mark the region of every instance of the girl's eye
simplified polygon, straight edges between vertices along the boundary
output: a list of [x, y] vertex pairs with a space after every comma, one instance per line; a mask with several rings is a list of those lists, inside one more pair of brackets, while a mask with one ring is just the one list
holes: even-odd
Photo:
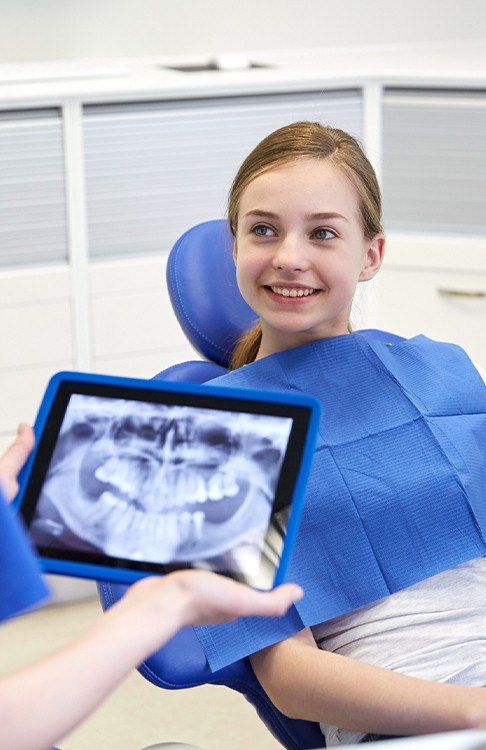
[[335, 238], [336, 234], [333, 230], [325, 228], [318, 228], [313, 233], [313, 237], [318, 240], [326, 240]]
[[257, 226], [253, 227], [252, 232], [258, 237], [267, 237], [272, 236], [274, 235], [274, 231], [269, 227], [265, 225], [255, 225]]

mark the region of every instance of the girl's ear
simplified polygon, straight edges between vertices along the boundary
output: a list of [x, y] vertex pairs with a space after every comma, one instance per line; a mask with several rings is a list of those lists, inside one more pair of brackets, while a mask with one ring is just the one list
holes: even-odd
[[236, 239], [233, 244], [233, 259], [236, 264], [237, 256], [237, 246]]
[[373, 278], [380, 268], [384, 259], [385, 245], [385, 236], [380, 234], [374, 237], [369, 244], [367, 249], [365, 263], [359, 277], [359, 281], [367, 281]]

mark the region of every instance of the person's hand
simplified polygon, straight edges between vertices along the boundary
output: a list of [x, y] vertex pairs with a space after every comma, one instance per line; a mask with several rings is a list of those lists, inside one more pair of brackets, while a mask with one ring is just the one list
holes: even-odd
[[205, 571], [193, 570], [191, 571], [181, 571], [171, 574], [173, 583], [187, 600], [184, 616], [187, 622], [193, 625], [204, 625], [230, 621], [242, 616], [282, 616], [294, 602], [302, 598], [303, 590], [295, 584], [284, 584], [270, 591], [262, 592], [226, 577]]
[[[125, 595], [113, 608], [122, 615], [131, 611], [136, 617], [138, 631], [140, 638], [143, 631], [152, 651], [159, 647], [169, 636], [167, 628], [174, 634], [180, 627], [187, 625], [207, 625], [231, 621], [241, 616], [282, 616], [294, 602], [302, 598], [304, 592], [297, 584], [288, 583], [266, 592], [255, 590], [244, 584], [211, 572], [194, 569], [174, 572], [162, 577], [150, 577], [142, 579], [131, 586]], [[148, 647], [142, 658], [149, 652]]]
[[17, 478], [19, 473], [33, 448], [35, 439], [33, 429], [27, 424], [21, 423], [18, 428], [16, 439], [7, 449], [4, 454], [0, 457], [0, 486], [4, 493], [7, 500], [12, 500], [18, 492], [18, 483]]

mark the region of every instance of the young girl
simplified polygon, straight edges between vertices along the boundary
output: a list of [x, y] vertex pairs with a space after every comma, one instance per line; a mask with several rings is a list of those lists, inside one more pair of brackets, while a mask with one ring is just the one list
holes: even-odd
[[239, 343], [233, 357], [233, 372], [214, 381], [221, 385], [307, 391], [322, 400], [323, 414], [300, 533], [289, 576], [305, 587], [306, 595], [281, 625], [246, 623], [198, 631], [213, 669], [250, 653], [255, 673], [276, 706], [288, 716], [320, 722], [329, 746], [398, 735], [417, 734], [486, 725], [486, 693], [476, 688], [486, 684], [486, 519], [484, 514], [486, 422], [486, 390], [478, 372], [460, 347], [431, 341], [422, 336], [390, 346], [350, 331], [350, 311], [357, 285], [373, 278], [382, 265], [384, 250], [380, 194], [374, 171], [357, 142], [345, 132], [304, 121], [282, 128], [264, 139], [244, 161], [234, 181], [229, 200], [229, 221], [234, 237], [234, 256], [240, 292], [261, 320]]

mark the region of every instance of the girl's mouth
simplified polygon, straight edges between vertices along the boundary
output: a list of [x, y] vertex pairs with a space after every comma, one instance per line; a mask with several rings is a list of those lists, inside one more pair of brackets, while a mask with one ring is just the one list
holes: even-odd
[[280, 296], [289, 297], [302, 297], [308, 296], [313, 294], [317, 291], [312, 288], [293, 288], [285, 287], [271, 286], [270, 288], [272, 292]]
[[303, 301], [314, 295], [318, 294], [320, 290], [312, 288], [302, 287], [289, 287], [281, 286], [265, 285], [264, 287], [266, 291], [270, 293], [273, 297], [277, 297], [281, 300], [296, 302], [297, 301]]

